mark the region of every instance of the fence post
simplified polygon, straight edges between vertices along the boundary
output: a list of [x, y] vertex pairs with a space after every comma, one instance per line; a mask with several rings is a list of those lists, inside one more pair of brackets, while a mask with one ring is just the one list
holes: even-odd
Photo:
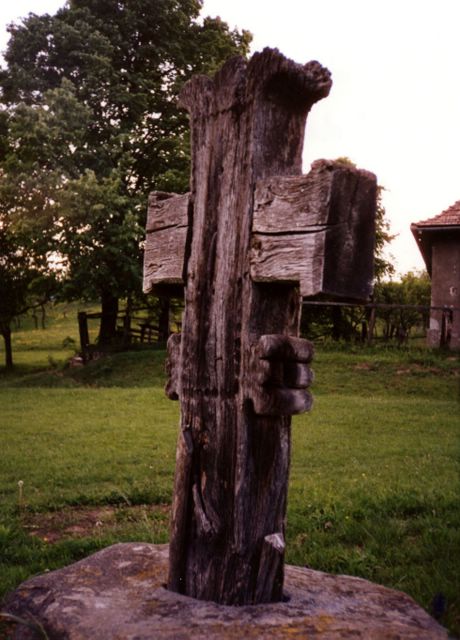
[[367, 345], [369, 346], [372, 344], [374, 335], [376, 319], [376, 308], [374, 305], [371, 310], [371, 314], [370, 314], [368, 330], [367, 341]]
[[80, 345], [83, 361], [85, 363], [89, 360], [89, 337], [87, 316], [87, 312], [79, 312], [78, 315], [79, 335], [80, 339]]

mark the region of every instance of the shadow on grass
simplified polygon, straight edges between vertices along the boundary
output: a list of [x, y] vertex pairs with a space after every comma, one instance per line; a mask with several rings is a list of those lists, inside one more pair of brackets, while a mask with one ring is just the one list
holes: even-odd
[[40, 369], [25, 365], [16, 367], [12, 372], [0, 371], [0, 387], [23, 388], [28, 387], [64, 388], [89, 387], [139, 387], [164, 386], [165, 379], [164, 364], [166, 353], [164, 347], [159, 348], [149, 347], [106, 355], [83, 366], [71, 366], [67, 364], [63, 367], [55, 364], [51, 367]]

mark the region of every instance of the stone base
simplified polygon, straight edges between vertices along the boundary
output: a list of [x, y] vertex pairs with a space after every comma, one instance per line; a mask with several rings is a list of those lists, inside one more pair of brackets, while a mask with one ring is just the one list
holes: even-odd
[[[231, 607], [197, 600], [176, 594], [164, 588], [167, 572], [168, 546], [139, 543], [114, 545], [68, 567], [30, 579], [9, 596], [3, 610], [33, 623], [38, 629], [41, 625], [50, 640], [188, 640], [239, 639], [243, 638], [274, 639], [286, 638], [334, 640], [347, 638], [371, 640], [447, 640], [447, 632], [407, 595], [355, 577], [331, 575], [301, 567], [285, 566], [285, 594], [289, 598], [288, 602], [251, 606]], [[34, 640], [45, 636], [23, 624], [15, 624], [11, 637], [15, 640]]]

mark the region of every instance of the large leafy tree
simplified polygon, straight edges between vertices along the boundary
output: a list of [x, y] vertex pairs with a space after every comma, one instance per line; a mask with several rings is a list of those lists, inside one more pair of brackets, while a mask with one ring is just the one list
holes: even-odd
[[24, 313], [29, 309], [44, 304], [55, 289], [55, 280], [47, 269], [46, 260], [38, 260], [30, 248], [27, 239], [22, 237], [12, 226], [8, 217], [0, 209], [0, 334], [4, 341], [5, 363], [6, 369], [11, 369], [13, 365], [13, 359], [11, 335], [11, 323], [15, 317]]
[[44, 304], [56, 290], [56, 279], [48, 264], [51, 243], [47, 229], [53, 202], [49, 196], [57, 182], [56, 175], [50, 169], [53, 157], [58, 151], [59, 144], [54, 127], [55, 115], [52, 110], [41, 113], [21, 104], [14, 113], [0, 111], [0, 330], [5, 346], [5, 362], [7, 369], [13, 367], [13, 359], [11, 339], [11, 324], [14, 318], [31, 308]]
[[1, 98], [7, 123], [7, 145], [2, 165], [3, 205], [15, 219], [15, 223], [27, 228], [31, 240], [45, 252], [61, 255], [66, 294], [76, 297], [100, 297], [106, 322], [101, 324], [100, 340], [105, 341], [113, 335], [118, 298], [138, 290], [140, 285], [140, 246], [144, 225], [147, 193], [153, 189], [181, 191], [187, 189], [189, 172], [188, 125], [186, 115], [177, 109], [176, 100], [179, 88], [194, 73], [211, 73], [227, 58], [235, 54], [247, 54], [250, 41], [249, 33], [232, 31], [219, 19], [199, 19], [201, 0], [70, 0], [55, 16], [30, 14], [22, 23], [9, 26], [11, 36], [5, 56], [7, 68], [0, 73]]
[[11, 338], [11, 322], [15, 315], [23, 311], [25, 306], [29, 287], [34, 277], [34, 273], [27, 261], [27, 257], [23, 256], [14, 243], [8, 230], [4, 225], [0, 216], [0, 333], [4, 341], [5, 351], [5, 364], [7, 369], [11, 369], [13, 365]]

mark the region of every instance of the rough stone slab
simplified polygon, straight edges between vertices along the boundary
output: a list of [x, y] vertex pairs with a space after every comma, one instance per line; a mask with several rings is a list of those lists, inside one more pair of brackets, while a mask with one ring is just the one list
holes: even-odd
[[[247, 638], [274, 639], [293, 638], [331, 640], [350, 638], [368, 640], [439, 640], [448, 638], [447, 632], [407, 595], [355, 577], [332, 575], [300, 567], [285, 566], [285, 593], [290, 601], [273, 604], [233, 607], [197, 600], [167, 591], [163, 586], [167, 577], [168, 546], [139, 543], [113, 545], [81, 561], [59, 570], [30, 579], [9, 596], [4, 611], [41, 624], [51, 640], [126, 640], [175, 639], [218, 640]], [[12, 640], [35, 640], [43, 636], [22, 625], [16, 625]]]

